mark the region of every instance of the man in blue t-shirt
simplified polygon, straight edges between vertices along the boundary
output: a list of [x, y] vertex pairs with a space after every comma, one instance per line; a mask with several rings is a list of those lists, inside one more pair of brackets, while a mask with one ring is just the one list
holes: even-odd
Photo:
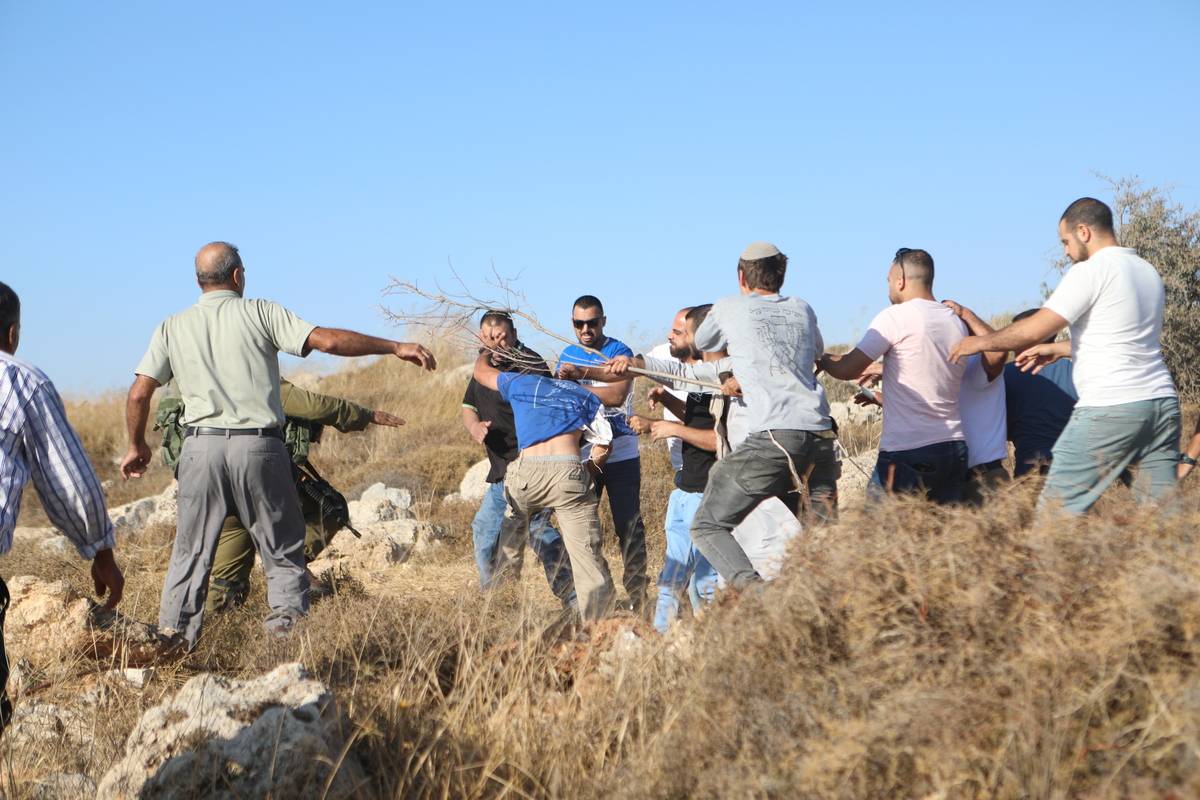
[[[487, 476], [488, 489], [472, 522], [472, 536], [481, 589], [487, 590], [495, 586], [495, 569], [500, 537], [508, 505], [504, 490], [504, 479], [508, 465], [519, 453], [512, 408], [495, 391], [482, 386], [472, 377], [464, 393], [461, 420], [473, 439], [484, 446], [491, 467]], [[511, 315], [503, 311], [489, 310], [481, 317], [478, 337], [490, 355], [490, 363], [499, 370], [552, 376], [541, 355], [524, 346], [519, 339]], [[546, 511], [530, 521], [530, 546], [541, 561], [552, 590], [565, 606], [574, 605], [575, 599], [569, 565], [560, 534], [550, 524], [550, 512]]]
[[[612, 451], [604, 471], [594, 479], [597, 498], [606, 488], [624, 563], [623, 581], [632, 609], [639, 614], [645, 608], [648, 584], [645, 530], [640, 510], [640, 456], [637, 436], [628, 424], [628, 417], [632, 412], [632, 377], [608, 381], [580, 380], [580, 384], [596, 395], [604, 405], [605, 414], [613, 430]], [[632, 350], [623, 343], [604, 334], [606, 319], [601, 301], [593, 295], [583, 295], [573, 305], [572, 322], [579, 345], [568, 346], [560, 355], [559, 376], [563, 378], [580, 377], [570, 369], [572, 365], [599, 366], [618, 356], [633, 356]]]
[[[586, 622], [601, 618], [611, 609], [614, 585], [602, 552], [602, 532], [598, 512], [598, 497], [592, 490], [592, 475], [600, 472], [608, 456], [613, 434], [598, 397], [574, 383], [538, 375], [501, 372], [491, 364], [486, 351], [475, 361], [474, 378], [483, 387], [495, 390], [512, 409], [520, 452], [507, 468], [505, 490], [509, 508], [500, 534], [497, 574], [520, 566], [531, 518], [547, 508], [555, 510], [571, 565], [580, 614]], [[581, 462], [581, 439], [591, 448], [587, 460]]]
[[[1069, 420], [1077, 400], [1072, 374], [1072, 361], [1063, 359], [1042, 368], [1037, 374], [1022, 371], [1015, 363], [1006, 364], [1004, 375], [1007, 413], [1008, 439], [1014, 443], [1014, 476], [1018, 477], [1035, 469], [1044, 475], [1048, 472], [1053, 447]], [[1037, 313], [1036, 308], [1017, 314], [1013, 319], [1014, 324]], [[1043, 344], [1052, 344], [1057, 336], [1051, 336]]]

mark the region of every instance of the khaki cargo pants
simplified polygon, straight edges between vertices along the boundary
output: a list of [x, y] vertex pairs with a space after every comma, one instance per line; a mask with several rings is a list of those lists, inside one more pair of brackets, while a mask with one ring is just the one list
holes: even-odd
[[497, 571], [519, 570], [527, 539], [530, 518], [545, 509], [553, 509], [557, 515], [558, 526], [570, 560], [581, 617], [585, 620], [599, 620], [611, 610], [614, 597], [614, 589], [609, 567], [602, 553], [602, 530], [598, 512], [598, 499], [593, 491], [591, 477], [577, 456], [543, 456], [527, 457], [522, 455], [508, 465], [505, 480], [508, 509], [500, 533], [497, 556]]

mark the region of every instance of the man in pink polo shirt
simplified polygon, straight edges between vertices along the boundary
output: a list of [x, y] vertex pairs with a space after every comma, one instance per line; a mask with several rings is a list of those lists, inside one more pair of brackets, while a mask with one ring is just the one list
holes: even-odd
[[856, 348], [845, 355], [824, 354], [818, 364], [832, 376], [844, 380], [855, 380], [875, 361], [882, 357], [884, 404], [881, 446], [871, 485], [889, 492], [922, 492], [938, 504], [962, 501], [967, 471], [967, 447], [958, 401], [966, 365], [950, 363], [948, 354], [968, 334], [965, 325], [951, 309], [933, 299], [934, 261], [925, 250], [900, 248], [891, 263], [887, 279], [891, 305], [878, 314]]

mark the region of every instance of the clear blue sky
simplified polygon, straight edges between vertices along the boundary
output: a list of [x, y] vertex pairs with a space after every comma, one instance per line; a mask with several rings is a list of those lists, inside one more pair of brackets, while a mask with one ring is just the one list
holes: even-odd
[[569, 302], [582, 292], [605, 300], [611, 333], [649, 344], [678, 306], [711, 300], [732, 290], [737, 253], [752, 239], [772, 240], [791, 256], [785, 291], [811, 301], [829, 341], [850, 341], [886, 302], [883, 274], [897, 246], [925, 247], [938, 262], [937, 292], [990, 314], [1035, 303], [1056, 247], [1055, 223], [1069, 200], [1106, 191], [1096, 172], [1173, 185], [1179, 202], [1200, 206], [1200, 47], [1200, 4], [1192, 0], [1003, 4], [979, 13], [960, 3], [856, 3], [834, 12], [829, 4], [586, 4], [21, 2], [0, 3], [0, 276], [24, 300], [24, 357], [42, 366], [64, 390], [79, 393], [126, 385], [157, 321], [195, 301], [191, 256], [206, 241], [225, 238], [241, 247], [252, 295], [274, 298], [316, 323], [389, 333], [377, 309], [389, 274], [431, 284], [451, 261], [468, 280], [480, 283], [492, 264], [518, 282], [542, 320], [569, 332]]

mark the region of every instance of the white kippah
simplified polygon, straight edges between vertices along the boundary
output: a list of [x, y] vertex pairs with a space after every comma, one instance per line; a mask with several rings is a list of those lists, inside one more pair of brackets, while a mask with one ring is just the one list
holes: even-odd
[[740, 258], [747, 261], [767, 258], [780, 255], [781, 251], [774, 245], [770, 243], [761, 241], [752, 243], [743, 250]]

